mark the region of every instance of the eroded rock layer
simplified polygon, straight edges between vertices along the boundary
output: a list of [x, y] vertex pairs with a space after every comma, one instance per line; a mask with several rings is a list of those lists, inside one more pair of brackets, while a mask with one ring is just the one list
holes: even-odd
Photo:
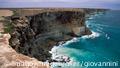
[[72, 39], [74, 37], [79, 37], [84, 35], [88, 35], [91, 34], [91, 31], [86, 27], [85, 22], [85, 13], [81, 11], [58, 11], [50, 10], [53, 12], [48, 11], [40, 13], [34, 15], [26, 16], [13, 16], [12, 15], [11, 20], [13, 27], [13, 32], [11, 34], [10, 44], [16, 51], [29, 56], [32, 57], [34, 57], [41, 61], [52, 60], [50, 59], [51, 55], [49, 52], [54, 45], [58, 45], [56, 44], [60, 41], [64, 41]]
[[36, 58], [31, 58], [22, 54], [17, 53], [9, 44], [9, 41], [8, 41], [10, 37], [10, 35], [8, 34], [0, 34], [0, 68], [51, 68], [48, 66], [50, 65], [46, 63], [46, 64], [42, 62], [35, 59]]

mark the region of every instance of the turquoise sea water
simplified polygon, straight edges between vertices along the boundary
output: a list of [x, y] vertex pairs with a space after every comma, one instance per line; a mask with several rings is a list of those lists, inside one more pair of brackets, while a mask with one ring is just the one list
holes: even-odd
[[71, 57], [74, 62], [81, 62], [79, 63], [85, 62], [83, 63], [88, 62], [115, 62], [119, 65], [113, 66], [88, 66], [86, 67], [85, 65], [81, 67], [82, 66], [77, 66], [61, 67], [62, 68], [120, 68], [120, 38], [120, 11], [110, 10], [112, 11], [108, 11], [104, 14], [97, 14], [93, 16], [90, 17], [90, 19], [86, 20], [86, 23], [89, 28], [93, 31], [93, 34], [89, 36], [84, 36], [80, 38], [74, 39], [65, 43], [64, 46], [62, 46], [56, 47], [56, 49], [58, 53], [59, 54], [63, 54], [68, 56]]

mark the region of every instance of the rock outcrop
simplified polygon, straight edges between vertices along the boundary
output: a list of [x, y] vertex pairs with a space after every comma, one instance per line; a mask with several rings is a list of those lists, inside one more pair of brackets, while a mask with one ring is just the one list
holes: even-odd
[[[11, 19], [13, 27], [13, 32], [11, 34], [10, 44], [16, 51], [25, 55], [27, 55], [31, 57], [34, 57], [41, 61], [45, 61], [47, 60], [51, 61], [50, 56], [51, 58], [51, 54], [49, 52], [54, 45], [58, 45], [56, 44], [60, 41], [65, 41], [73, 38], [74, 37], [79, 37], [84, 35], [88, 35], [92, 33], [91, 32], [86, 26], [85, 23], [85, 14], [81, 9], [77, 9], [77, 11], [73, 11], [63, 10], [56, 11], [56, 9], [52, 9], [48, 11], [44, 11], [44, 9], [41, 9], [41, 13], [35, 14], [36, 15], [24, 16], [15, 16], [15, 15], [11, 17]], [[42, 12], [43, 11], [45, 12]]]
[[[48, 63], [44, 63], [40, 61], [36, 60], [38, 59], [32, 58], [31, 58], [22, 54], [16, 52], [9, 44], [9, 40], [11, 37], [9, 33], [3, 33], [5, 32], [4, 29], [5, 27], [6, 29], [5, 25], [4, 27], [5, 23], [7, 23], [5, 18], [7, 16], [9, 16], [9, 14], [5, 14], [5, 15], [0, 14], [0, 68], [50, 68]], [[3, 10], [6, 12], [11, 14], [12, 11], [5, 10], [7, 11]], [[1, 9], [0, 11], [1, 13]], [[2, 16], [6, 16], [4, 17]]]
[[0, 34], [0, 68], [51, 68], [48, 66], [50, 65], [46, 63], [46, 64], [37, 60], [33, 58], [31, 58], [27, 56], [17, 53], [9, 44], [9, 40], [10, 36], [9, 34]]

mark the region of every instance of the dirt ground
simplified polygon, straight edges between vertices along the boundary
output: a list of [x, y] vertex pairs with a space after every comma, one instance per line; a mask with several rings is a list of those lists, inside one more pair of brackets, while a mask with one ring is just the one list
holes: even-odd
[[0, 9], [0, 16], [9, 16], [13, 15], [13, 12], [10, 10], [8, 10]]

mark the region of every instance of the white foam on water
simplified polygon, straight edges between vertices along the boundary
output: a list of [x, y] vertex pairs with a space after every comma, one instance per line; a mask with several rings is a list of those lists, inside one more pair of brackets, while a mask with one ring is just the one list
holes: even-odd
[[[66, 55], [68, 54], [63, 53], [66, 51], [67, 53], [67, 50], [66, 49], [61, 47], [62, 46], [54, 46], [51, 51], [49, 51], [52, 55], [51, 59], [57, 60], [57, 61], [65, 59], [65, 57], [70, 58]], [[61, 59], [61, 57], [62, 57], [62, 58]]]
[[88, 20], [92, 20], [93, 19], [96, 17], [100, 16], [102, 14], [98, 13], [100, 14], [96, 13], [94, 14], [89, 16]]
[[86, 21], [86, 26], [89, 27], [91, 25], [89, 21]]
[[55, 59], [55, 57], [56, 57], [58, 52], [57, 51], [57, 50], [59, 46], [55, 46], [51, 49], [52, 50], [48, 52], [52, 54], [52, 55], [51, 59]]
[[81, 38], [86, 39], [90, 38], [93, 39], [100, 36], [100, 33], [92, 31], [92, 34], [90, 35], [86, 35], [81, 37]]
[[[52, 54], [52, 55], [51, 59], [55, 59], [58, 60], [55, 58], [63, 57], [63, 60], [65, 56], [66, 57], [68, 58], [68, 55], [69, 51], [72, 51], [72, 49], [59, 46], [54, 46], [51, 51], [48, 52]], [[70, 59], [71, 61], [71, 58]]]
[[100, 26], [98, 26], [96, 25], [97, 28], [101, 30], [102, 30], [104, 29]]
[[105, 27], [112, 27], [110, 26], [103, 24], [95, 24], [96, 26]]
[[105, 36], [109, 41], [110, 38], [107, 33]]
[[94, 17], [92, 16], [88, 18], [89, 20], [94, 19]]
[[76, 39], [74, 36], [74, 38], [64, 43], [63, 45], [67, 45], [74, 42], [78, 42], [79, 41], [77, 37]]
[[107, 39], [110, 39], [110, 37], [107, 37]]

